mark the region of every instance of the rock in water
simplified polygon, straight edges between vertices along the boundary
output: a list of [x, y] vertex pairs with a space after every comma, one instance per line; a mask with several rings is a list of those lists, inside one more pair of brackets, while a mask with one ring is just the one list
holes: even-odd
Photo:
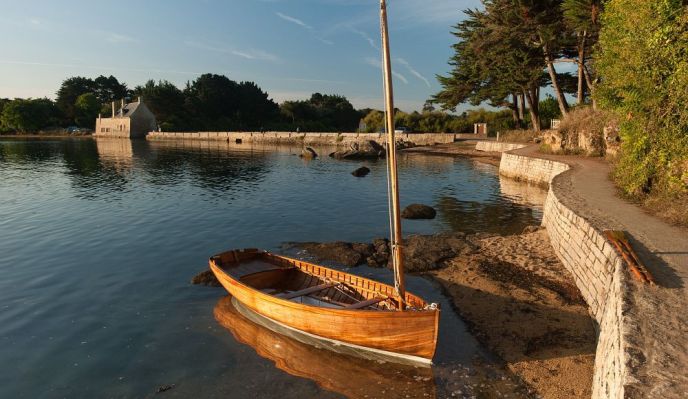
[[373, 241], [373, 253], [366, 260], [367, 266], [378, 268], [385, 267], [388, 265], [390, 253], [389, 240], [385, 238], [378, 238]]
[[357, 169], [352, 172], [352, 175], [356, 177], [363, 177], [370, 173], [370, 169], [364, 166]]
[[203, 285], [213, 287], [220, 287], [221, 283], [217, 279], [213, 272], [209, 269], [198, 274], [191, 279], [191, 284], [196, 285]]
[[434, 219], [436, 215], [435, 209], [429, 206], [421, 204], [411, 204], [405, 208], [402, 212], [401, 217], [407, 219]]
[[373, 246], [369, 244], [352, 243], [342, 242], [319, 243], [311, 242], [295, 243], [288, 244], [296, 247], [301, 248], [313, 256], [319, 261], [332, 261], [348, 267], [354, 267], [362, 264], [367, 257], [373, 252]]
[[329, 156], [338, 159], [360, 160], [363, 159], [375, 159], [384, 158], [386, 152], [384, 147], [372, 140], [360, 143], [352, 143], [349, 150], [343, 151], [336, 151]]
[[303, 149], [301, 154], [300, 157], [308, 159], [313, 159], [318, 157], [318, 155], [315, 150], [314, 151], [311, 147], [307, 147]]

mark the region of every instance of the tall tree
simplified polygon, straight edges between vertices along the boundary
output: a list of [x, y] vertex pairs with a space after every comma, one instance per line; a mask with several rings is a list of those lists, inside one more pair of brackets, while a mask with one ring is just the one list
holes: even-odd
[[[602, 0], [563, 0], [562, 5], [562, 9], [565, 22], [568, 28], [574, 32], [576, 36], [576, 47], [578, 71], [577, 100], [580, 105], [584, 102], [585, 90], [584, 85], [587, 85], [588, 92], [592, 93], [593, 89], [593, 84], [587, 64], [592, 48], [596, 43], [598, 39], [600, 27], [600, 15], [602, 8]], [[593, 108], [596, 108], [596, 99], [592, 95]]]
[[453, 68], [449, 76], [437, 76], [443, 88], [432, 100], [442, 105], [444, 109], [454, 109], [459, 103], [468, 102], [477, 105], [485, 101], [497, 106], [507, 106], [511, 111], [512, 117], [520, 119], [517, 98], [521, 93], [527, 100], [534, 130], [539, 130], [538, 104], [543, 65], [541, 51], [525, 42], [521, 31], [512, 22], [513, 6], [506, 0], [484, 1], [485, 11], [465, 10], [467, 18], [455, 26], [454, 34], [459, 40], [454, 46], [455, 54], [450, 61]]
[[78, 126], [88, 127], [92, 129], [95, 127], [95, 121], [101, 108], [101, 104], [97, 97], [92, 93], [85, 93], [80, 95], [75, 102], [75, 121]]
[[185, 105], [185, 97], [183, 92], [173, 84], [168, 81], [162, 81], [156, 82], [150, 79], [142, 86], [137, 86], [134, 90], [134, 94], [142, 97], [146, 105], [155, 116], [158, 123], [162, 129], [167, 131], [184, 130], [191, 127], [188, 122], [189, 115]]
[[113, 76], [106, 77], [102, 75], [96, 78], [93, 82], [93, 93], [101, 104], [105, 104], [131, 96], [126, 84], [120, 82]]
[[550, 77], [551, 84], [559, 105], [562, 115], [567, 115], [569, 107], [564, 92], [559, 83], [559, 77], [556, 71], [555, 62], [561, 57], [563, 49], [567, 42], [567, 37], [562, 15], [561, 0], [494, 0], [489, 2], [490, 14], [503, 26], [512, 26], [512, 33], [527, 44], [540, 50]]
[[72, 77], [63, 81], [60, 88], [57, 92], [56, 105], [62, 112], [66, 118], [65, 123], [73, 123], [76, 115], [75, 108], [76, 101], [79, 96], [86, 93], [95, 93], [95, 82], [91, 79], [83, 77]]
[[227, 130], [236, 128], [233, 117], [237, 110], [240, 100], [238, 86], [237, 82], [231, 80], [225, 76], [213, 74], [204, 74], [188, 85], [184, 93], [186, 98], [186, 105], [192, 116], [194, 125], [199, 129], [216, 130]]

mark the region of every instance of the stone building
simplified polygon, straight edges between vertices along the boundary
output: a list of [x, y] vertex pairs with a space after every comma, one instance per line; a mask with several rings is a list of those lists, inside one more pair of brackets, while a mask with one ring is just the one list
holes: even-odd
[[96, 121], [95, 136], [100, 137], [135, 138], [144, 138], [149, 132], [157, 129], [157, 123], [154, 115], [142, 101], [140, 96], [136, 102], [126, 104], [123, 98], [121, 108], [115, 113], [115, 102], [112, 102], [112, 118], [102, 118], [100, 115]]

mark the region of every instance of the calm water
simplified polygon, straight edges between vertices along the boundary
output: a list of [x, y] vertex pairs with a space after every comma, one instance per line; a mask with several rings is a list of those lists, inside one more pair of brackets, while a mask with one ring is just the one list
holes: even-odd
[[[258, 247], [279, 251], [283, 241], [369, 240], [388, 235], [384, 163], [335, 161], [325, 157], [308, 162], [293, 155], [300, 149], [285, 147], [256, 147], [218, 143], [160, 143], [82, 140], [0, 141], [0, 393], [0, 397], [153, 397], [158, 386], [175, 385], [162, 395], [172, 397], [266, 397], [417, 396], [401, 388], [423, 384], [429, 397], [444, 397], [457, 390], [468, 392], [481, 384], [493, 385], [501, 393], [513, 393], [513, 385], [476, 343], [434, 284], [420, 277], [409, 277], [409, 288], [444, 306], [436, 368], [420, 371], [335, 357], [282, 340], [229, 314], [223, 289], [189, 286], [188, 279], [205, 268], [208, 256], [227, 248]], [[437, 220], [404, 222], [405, 234], [453, 231], [510, 233], [539, 222], [542, 192], [497, 177], [497, 168], [463, 159], [422, 155], [401, 155], [399, 167], [402, 204], [418, 202], [436, 206]], [[335, 361], [341, 366], [327, 371], [329, 381], [321, 381], [304, 370], [303, 364], [325, 366]], [[361, 267], [354, 272], [389, 280], [389, 272]], [[354, 178], [350, 172], [363, 163], [373, 170], [366, 178]], [[348, 378], [346, 373], [361, 374], [364, 369], [373, 374], [367, 379]], [[344, 391], [336, 380], [349, 382], [356, 390]], [[371, 381], [397, 390], [372, 390]], [[290, 348], [288, 359], [270, 348]], [[305, 358], [301, 365], [288, 360]]]

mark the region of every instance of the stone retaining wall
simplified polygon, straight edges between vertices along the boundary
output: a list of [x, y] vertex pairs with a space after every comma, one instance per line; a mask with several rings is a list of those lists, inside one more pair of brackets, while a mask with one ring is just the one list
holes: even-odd
[[490, 141], [481, 141], [476, 144], [476, 151], [495, 152], [504, 152], [513, 150], [523, 148], [527, 146], [527, 144], [519, 143], [513, 143]]
[[629, 328], [631, 321], [624, 311], [629, 301], [628, 276], [622, 259], [603, 236], [602, 231], [576, 212], [562, 200], [563, 181], [570, 166], [560, 162], [508, 153], [503, 153], [500, 165], [500, 174], [517, 179], [540, 184], [549, 184], [549, 190], [545, 204], [542, 224], [546, 227], [555, 252], [564, 265], [572, 274], [597, 323], [598, 339], [593, 380], [592, 395], [593, 399], [624, 398], [626, 385], [635, 381], [629, 363], [629, 347], [625, 333]]
[[[234, 142], [238, 140], [242, 142], [269, 143], [281, 143], [290, 144], [301, 143], [308, 146], [327, 145], [337, 145], [348, 146], [352, 143], [373, 140], [380, 143], [386, 142], [386, 133], [343, 133], [321, 132], [310, 133], [282, 132], [150, 132], [146, 138], [150, 140], [164, 140], [173, 139], [196, 140], [218, 140]], [[450, 133], [407, 133], [396, 135], [397, 139], [421, 145], [429, 145], [450, 143], [455, 141], [455, 135]]]
[[505, 152], [502, 156], [500, 163], [500, 175], [540, 185], [549, 185], [553, 178], [563, 172], [569, 169], [568, 165], [564, 163], [549, 160], [518, 155], [513, 153]]

